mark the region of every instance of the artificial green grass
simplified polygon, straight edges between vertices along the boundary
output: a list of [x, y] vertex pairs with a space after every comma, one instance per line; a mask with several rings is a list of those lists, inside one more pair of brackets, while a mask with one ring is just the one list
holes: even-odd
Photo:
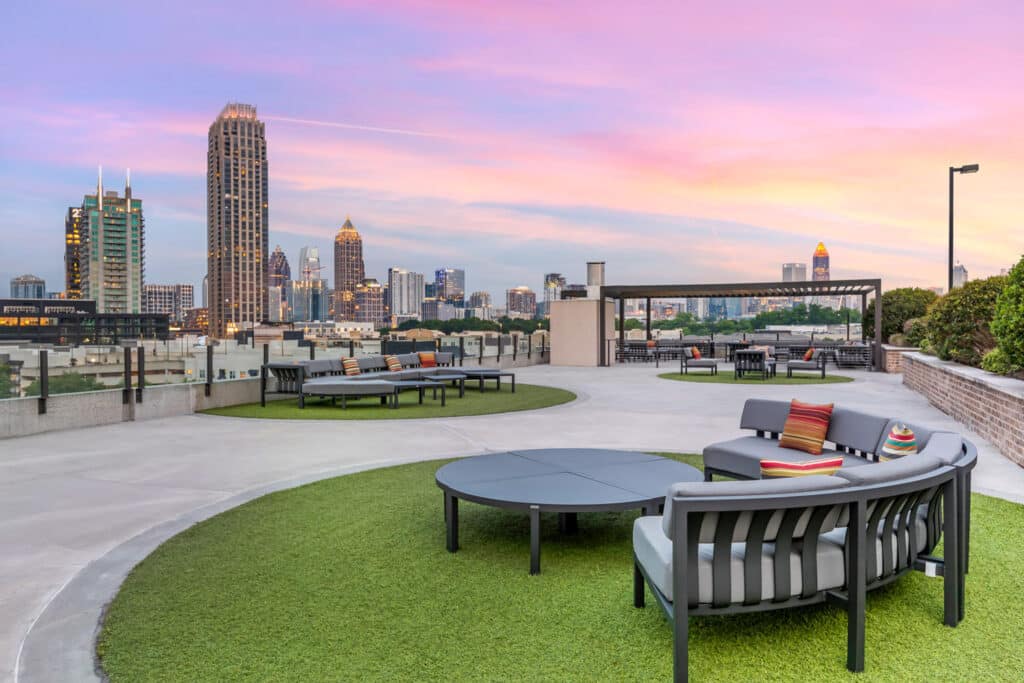
[[677, 373], [667, 373], [659, 374], [659, 378], [681, 381], [700, 383], [733, 384], [780, 385], [829, 384], [851, 382], [853, 378], [840, 375], [827, 375], [824, 379], [817, 375], [795, 375], [790, 378], [782, 374], [762, 380], [759, 375], [755, 377], [734, 378], [732, 372], [721, 372], [716, 375], [712, 375], [706, 370], [697, 370], [689, 374]]
[[[466, 503], [460, 506], [460, 551], [446, 552], [441, 496], [432, 476], [442, 462], [426, 462], [351, 475], [269, 495], [200, 523], [165, 543], [131, 572], [107, 613], [97, 648], [103, 667], [113, 681], [530, 680], [565, 681], [669, 680], [672, 666], [672, 630], [650, 595], [645, 610], [632, 607], [631, 526], [635, 513], [580, 514], [578, 535], [558, 536], [555, 515], [543, 516], [542, 574], [528, 575], [528, 516]], [[691, 619], [690, 669], [693, 680], [748, 681], [778, 680], [823, 681], [1018, 680], [1024, 665], [1024, 575], [1018, 567], [1024, 540], [1024, 506], [975, 494], [965, 620], [955, 630], [942, 625], [943, 583], [915, 572], [867, 597], [866, 672], [857, 676], [846, 671], [846, 616], [841, 608], [825, 605], [765, 613]], [[699, 456], [679, 456], [694, 465]]]
[[440, 393], [435, 401], [430, 390], [426, 391], [423, 404], [418, 404], [418, 392], [411, 390], [401, 392], [398, 410], [382, 406], [377, 396], [348, 401], [346, 409], [342, 409], [339, 401], [334, 406], [329, 399], [307, 398], [305, 409], [299, 409], [297, 399], [269, 400], [264, 408], [257, 403], [245, 404], [202, 411], [208, 414], [236, 417], [278, 419], [330, 419], [341, 420], [364, 419], [405, 419], [480, 415], [538, 409], [566, 403], [575, 399], [576, 394], [563, 389], [518, 383], [513, 394], [508, 384], [503, 384], [500, 393], [491, 385], [483, 392], [478, 391], [476, 384], [467, 381], [464, 398], [459, 398], [457, 389], [447, 386], [446, 407], [441, 406]]

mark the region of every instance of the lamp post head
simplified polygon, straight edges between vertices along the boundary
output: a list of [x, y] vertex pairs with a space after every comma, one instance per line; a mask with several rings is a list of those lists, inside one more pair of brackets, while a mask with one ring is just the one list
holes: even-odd
[[980, 168], [979, 164], [967, 164], [969, 165], [964, 165], [958, 168], [956, 167], [952, 168], [953, 171], [958, 172], [964, 174], [970, 173], [974, 173], [979, 172]]

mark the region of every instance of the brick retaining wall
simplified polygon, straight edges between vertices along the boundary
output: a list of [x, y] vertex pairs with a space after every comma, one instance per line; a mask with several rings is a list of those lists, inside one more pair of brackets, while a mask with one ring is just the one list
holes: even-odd
[[888, 373], [903, 373], [903, 358], [904, 354], [918, 351], [917, 347], [903, 347], [888, 345], [883, 345], [882, 348], [884, 371]]
[[991, 442], [1002, 454], [1019, 465], [1024, 466], [1024, 381], [999, 376], [980, 370], [917, 353], [902, 353], [903, 383], [926, 398], [930, 403]]

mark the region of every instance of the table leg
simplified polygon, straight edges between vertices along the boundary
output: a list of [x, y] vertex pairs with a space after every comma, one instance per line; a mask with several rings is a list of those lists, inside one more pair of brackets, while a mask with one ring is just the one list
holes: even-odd
[[449, 493], [445, 491], [445, 510], [446, 532], [446, 547], [448, 551], [453, 553], [457, 551], [459, 547], [458, 536], [458, 499]]
[[539, 506], [533, 505], [529, 509], [530, 521], [530, 574], [535, 575], [540, 573], [540, 523]]
[[[446, 406], [446, 387], [440, 385], [441, 395], [441, 406], [444, 407]], [[435, 401], [436, 399], [436, 393], [437, 389], [435, 387]]]
[[578, 515], [574, 512], [564, 512], [558, 514], [559, 533], [570, 535], [578, 532]]
[[464, 398], [465, 384], [465, 379], [458, 380], [459, 398]]
[[421, 406], [422, 405], [424, 400], [424, 388], [425, 387], [421, 386], [418, 389], [418, 402]]
[[515, 375], [513, 375], [511, 379], [511, 389], [512, 393], [515, 393], [516, 389], [516, 382]]
[[484, 378], [481, 376], [479, 379], [479, 391], [482, 392], [484, 391]]

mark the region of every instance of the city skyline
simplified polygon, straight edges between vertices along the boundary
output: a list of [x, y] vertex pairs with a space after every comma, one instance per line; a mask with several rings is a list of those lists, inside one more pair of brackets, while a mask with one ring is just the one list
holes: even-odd
[[[61, 281], [59, 226], [70, 197], [81, 196], [97, 165], [136, 169], [136, 192], [147, 199], [148, 280], [200, 284], [205, 268], [203, 169], [208, 122], [225, 101], [237, 98], [261, 107], [271, 148], [272, 239], [291, 253], [304, 243], [328, 244], [341, 214], [352, 213], [384, 249], [367, 260], [366, 270], [381, 277], [396, 259], [415, 272], [432, 272], [437, 263], [459, 263], [476, 276], [474, 287], [498, 293], [517, 281], [539, 286], [537, 273], [566, 271], [569, 281], [582, 281], [577, 263], [609, 257], [609, 282], [766, 280], [810, 241], [824, 240], [842, 266], [832, 277], [881, 276], [887, 287], [944, 283], [946, 200], [944, 178], [948, 165], [979, 162], [983, 171], [957, 184], [957, 257], [978, 277], [997, 273], [1024, 250], [1015, 199], [1024, 142], [1016, 133], [1024, 100], [1010, 84], [1024, 63], [1024, 53], [1011, 28], [1021, 23], [1019, 3], [979, 16], [967, 5], [928, 8], [929, 22], [919, 22], [920, 7], [886, 8], [884, 16], [841, 16], [807, 3], [800, 8], [806, 34], [772, 9], [748, 8], [740, 31], [728, 9], [689, 10], [682, 30], [671, 7], [645, 13], [605, 7], [582, 18], [570, 9], [523, 4], [496, 17], [490, 9], [444, 6], [273, 8], [241, 14], [219, 7], [129, 8], [99, 12], [112, 28], [160, 23], [165, 29], [153, 37], [126, 30], [127, 39], [84, 53], [75, 49], [77, 27], [95, 18], [96, 9], [68, 4], [56, 26], [52, 6], [23, 8], [10, 22], [10, 39], [0, 52], [18, 65], [0, 102], [7, 123], [0, 148], [1, 235], [10, 243], [20, 234], [54, 235], [0, 254], [0, 280], [31, 270], [53, 283]], [[116, 98], [92, 85], [91, 77], [115, 69], [137, 86]], [[733, 249], [736, 242], [756, 244], [763, 261], [752, 264]], [[251, 39], [274, 45], [273, 58], [249, 54]], [[222, 36], [216, 28], [227, 15], [241, 23], [238, 32]], [[30, 50], [46, 55], [37, 61], [17, 58]], [[338, 40], [360, 47], [338, 54]], [[817, 40], [835, 29], [841, 40]], [[551, 58], [569, 51], [572, 62]]]

